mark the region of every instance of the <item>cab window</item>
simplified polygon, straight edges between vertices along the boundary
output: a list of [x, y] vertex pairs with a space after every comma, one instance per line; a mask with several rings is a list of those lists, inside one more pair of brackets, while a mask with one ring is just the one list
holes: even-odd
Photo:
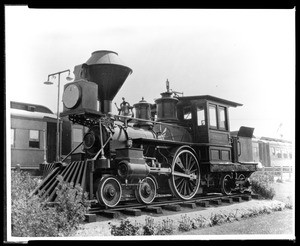
[[219, 109], [219, 128], [222, 129], [226, 130], [227, 128], [226, 111], [225, 107], [220, 106]]
[[216, 105], [209, 105], [209, 116], [210, 120], [209, 120], [211, 128], [212, 127], [217, 127], [217, 114]]
[[184, 107], [183, 111], [184, 115], [184, 120], [190, 120], [192, 117], [191, 111], [191, 107], [189, 105], [188, 107]]
[[203, 107], [199, 107], [198, 105], [197, 110], [197, 122], [198, 126], [201, 126], [206, 124], [205, 121], [205, 112]]

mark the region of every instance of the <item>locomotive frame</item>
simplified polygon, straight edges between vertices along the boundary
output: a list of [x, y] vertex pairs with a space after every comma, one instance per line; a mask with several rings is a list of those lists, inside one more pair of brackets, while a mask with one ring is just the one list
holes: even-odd
[[257, 168], [257, 163], [253, 162], [252, 151], [252, 142], [253, 128], [241, 127], [236, 137], [230, 135], [229, 115], [228, 108], [242, 106], [241, 104], [208, 95], [180, 97], [169, 89], [168, 80], [166, 92], [161, 93], [161, 98], [157, 99], [154, 105], [143, 100], [135, 104], [136, 118], [129, 116], [129, 105], [125, 104], [118, 115], [111, 114], [111, 102], [114, 97], [132, 70], [124, 65], [119, 59], [117, 53], [109, 51], [95, 51], [86, 63], [75, 67], [75, 81], [66, 85], [63, 98], [64, 110], [60, 117], [66, 116], [74, 123], [90, 128], [80, 145], [84, 145], [85, 155], [83, 160], [72, 161], [68, 164], [64, 162], [66, 158], [72, 155], [76, 148], [67, 155], [62, 162], [53, 163], [42, 168], [46, 170], [44, 180], [34, 192], [51, 202], [56, 198], [55, 188], [58, 183], [57, 176], [61, 175], [65, 181], [81, 185], [84, 191], [88, 191], [90, 199], [96, 199], [101, 204], [109, 208], [117, 205], [121, 200], [136, 199], [139, 203], [150, 204], [157, 196], [169, 194], [184, 200], [190, 200], [197, 194], [204, 194], [208, 192], [221, 192], [227, 196], [234, 192], [244, 192], [250, 185], [248, 178]]

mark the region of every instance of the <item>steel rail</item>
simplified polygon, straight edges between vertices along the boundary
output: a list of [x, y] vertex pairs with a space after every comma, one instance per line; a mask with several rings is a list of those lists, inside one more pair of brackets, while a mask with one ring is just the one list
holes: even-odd
[[[98, 207], [91, 208], [88, 213], [99, 213], [107, 211], [121, 211], [129, 208], [132, 209], [141, 209], [149, 207], [161, 207], [161, 206], [186, 204], [204, 201], [216, 200], [224, 198], [228, 198], [239, 197], [247, 195], [251, 195], [251, 193], [245, 193], [243, 194], [222, 195], [221, 194], [213, 195], [208, 195], [204, 197], [197, 196], [189, 200], [183, 200], [176, 198], [171, 199], [173, 200], [161, 201], [155, 201], [150, 204], [142, 204], [138, 203], [128, 204], [123, 204], [112, 208]], [[161, 200], [164, 197], [160, 197]]]

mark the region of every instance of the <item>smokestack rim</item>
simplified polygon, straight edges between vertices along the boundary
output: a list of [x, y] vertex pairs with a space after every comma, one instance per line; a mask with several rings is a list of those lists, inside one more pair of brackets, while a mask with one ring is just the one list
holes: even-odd
[[114, 51], [108, 50], [97, 50], [91, 53], [92, 55], [96, 53], [104, 52], [111, 53], [116, 53], [114, 54], [118, 55], [118, 53]]
[[117, 52], [108, 50], [96, 50], [98, 51], [94, 51], [91, 56], [84, 64], [88, 65], [86, 66], [102, 65], [106, 65], [104, 64], [111, 65], [117, 65], [125, 68], [130, 70], [129, 74], [133, 74], [133, 70], [124, 63], [120, 58]]

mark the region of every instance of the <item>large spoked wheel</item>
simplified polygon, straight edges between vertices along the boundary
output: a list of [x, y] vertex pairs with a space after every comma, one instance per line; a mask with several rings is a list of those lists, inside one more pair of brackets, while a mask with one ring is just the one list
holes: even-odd
[[98, 185], [98, 188], [96, 194], [97, 199], [99, 203], [108, 207], [115, 207], [119, 202], [121, 198], [122, 194], [122, 190], [120, 182], [114, 177], [112, 176], [106, 176], [101, 179]]
[[[245, 177], [243, 174], [240, 174], [238, 177], [238, 181], [245, 181], [246, 178]], [[241, 193], [245, 193], [244, 192], [246, 189], [242, 184], [239, 188], [239, 192]]]
[[155, 199], [157, 190], [155, 181], [150, 177], [145, 177], [140, 183], [135, 191], [135, 195], [137, 200], [139, 203], [150, 204]]
[[234, 186], [234, 181], [229, 174], [224, 174], [223, 176], [222, 174], [221, 181], [221, 192], [226, 195], [230, 195], [232, 194], [232, 190]]
[[172, 171], [171, 176], [169, 180], [169, 185], [172, 193], [177, 197], [184, 200], [188, 200], [194, 197], [199, 189], [200, 181], [200, 168], [196, 157], [190, 150], [184, 149], [176, 153], [173, 159], [172, 164]]

